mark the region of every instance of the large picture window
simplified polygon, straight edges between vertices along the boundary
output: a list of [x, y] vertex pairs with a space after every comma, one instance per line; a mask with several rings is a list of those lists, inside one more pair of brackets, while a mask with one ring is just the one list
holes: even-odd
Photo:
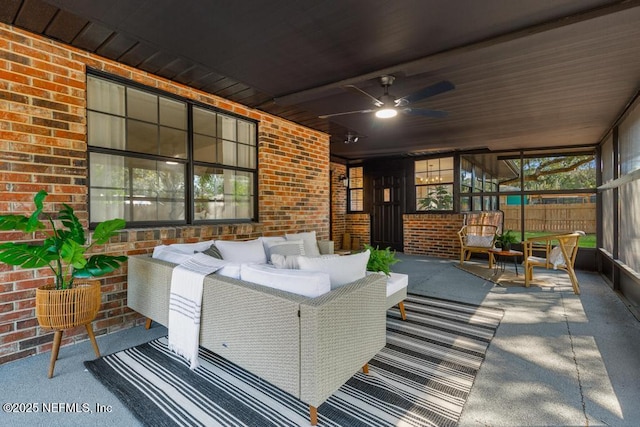
[[182, 223], [222, 220], [255, 220], [256, 177], [257, 168], [256, 124], [194, 103], [121, 82], [89, 74], [87, 87], [90, 222], [95, 223], [114, 217], [124, 218], [129, 224]]

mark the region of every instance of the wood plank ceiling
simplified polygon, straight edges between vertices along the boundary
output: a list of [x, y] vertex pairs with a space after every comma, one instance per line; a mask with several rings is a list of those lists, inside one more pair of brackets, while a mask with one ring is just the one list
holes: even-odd
[[[348, 160], [471, 149], [498, 150], [528, 148], [586, 146], [598, 144], [640, 89], [640, 0], [521, 0], [513, 3], [496, 0], [394, 0], [274, 0], [270, 2], [153, 0], [2, 0], [1, 21], [176, 81], [332, 134], [331, 155]], [[445, 118], [403, 115], [384, 121], [370, 113], [342, 115], [320, 120], [319, 115], [375, 108], [371, 101], [347, 86], [352, 84], [378, 98], [384, 92], [378, 81], [383, 74], [397, 77], [388, 93], [400, 97], [443, 80], [453, 82], [455, 89], [417, 102], [413, 107], [448, 111]], [[347, 132], [367, 136], [356, 143], [344, 144]]]

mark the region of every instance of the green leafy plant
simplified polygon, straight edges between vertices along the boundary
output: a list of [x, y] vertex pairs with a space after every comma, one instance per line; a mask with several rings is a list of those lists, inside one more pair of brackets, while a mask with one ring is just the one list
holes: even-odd
[[446, 187], [442, 185], [438, 185], [434, 189], [429, 191], [426, 197], [419, 199], [418, 206], [420, 210], [451, 210], [453, 207], [453, 198], [452, 194], [448, 191]]
[[127, 258], [126, 256], [114, 256], [99, 254], [94, 254], [87, 258], [86, 253], [93, 246], [107, 243], [127, 223], [122, 219], [114, 219], [102, 222], [95, 229], [91, 243], [87, 245], [84, 229], [71, 207], [66, 204], [59, 210], [57, 218], [65, 229], [56, 227], [56, 222], [51, 215], [43, 212], [44, 200], [48, 193], [42, 189], [34, 197], [35, 210], [30, 216], [18, 215], [10, 215], [0, 216], [0, 230], [7, 231], [21, 231], [25, 233], [33, 233], [46, 228], [45, 224], [38, 219], [42, 214], [51, 225], [51, 231], [40, 244], [36, 244], [9, 242], [0, 244], [0, 262], [25, 268], [40, 268], [48, 265], [55, 274], [55, 289], [67, 289], [73, 287], [74, 278], [87, 278], [100, 276], [116, 270]]
[[390, 247], [383, 249], [379, 249], [379, 247], [374, 248], [366, 243], [364, 246], [364, 251], [369, 250], [371, 254], [367, 266], [367, 271], [382, 272], [388, 276], [390, 275], [390, 266], [401, 261], [396, 256], [396, 252], [392, 251]]
[[519, 242], [514, 232], [510, 230], [507, 230], [501, 234], [496, 236], [496, 245], [502, 248], [510, 248], [512, 244]]

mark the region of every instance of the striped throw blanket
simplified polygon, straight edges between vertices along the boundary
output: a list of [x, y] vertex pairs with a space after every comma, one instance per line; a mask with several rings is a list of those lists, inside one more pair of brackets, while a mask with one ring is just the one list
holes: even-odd
[[198, 368], [198, 357], [200, 322], [203, 287], [203, 283], [205, 276], [214, 272], [224, 266], [224, 262], [202, 253], [196, 253], [193, 257], [173, 269], [170, 294], [168, 324], [168, 346], [170, 350], [183, 357], [190, 362], [190, 369]]

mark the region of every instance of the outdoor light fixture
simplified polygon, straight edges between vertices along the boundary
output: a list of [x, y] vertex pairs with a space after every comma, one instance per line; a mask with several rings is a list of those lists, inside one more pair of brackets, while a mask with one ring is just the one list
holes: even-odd
[[342, 184], [344, 187], [348, 187], [349, 185], [349, 180], [347, 176], [343, 174], [341, 174], [338, 178], [338, 179]]
[[355, 143], [358, 142], [359, 138], [360, 137], [351, 133], [347, 133], [346, 138], [344, 141], [345, 144]]

